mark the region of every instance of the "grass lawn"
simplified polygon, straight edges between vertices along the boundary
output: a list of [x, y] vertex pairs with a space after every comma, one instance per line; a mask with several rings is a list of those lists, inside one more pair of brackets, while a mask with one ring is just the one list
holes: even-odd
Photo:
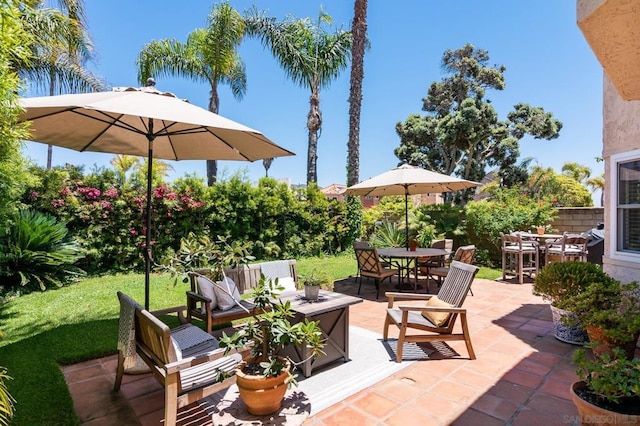
[[[111, 275], [88, 279], [73, 285], [40, 293], [33, 293], [10, 301], [0, 306], [0, 329], [4, 334], [4, 338], [0, 339], [0, 365], [8, 369], [8, 374], [14, 379], [8, 383], [9, 391], [17, 401], [12, 425], [73, 425], [78, 424], [69, 392], [59, 366], [116, 353], [119, 307], [115, 291], [123, 291], [141, 303], [144, 301], [144, 276], [140, 274], [126, 275]], [[152, 275], [150, 297], [151, 310], [186, 304], [185, 294], [189, 284], [179, 283], [175, 286], [170, 276]], [[308, 274], [316, 268], [329, 272], [337, 279], [356, 274], [356, 263], [352, 256], [342, 256], [298, 260], [298, 274]], [[482, 268], [477, 277], [493, 279], [501, 275], [499, 271]]]

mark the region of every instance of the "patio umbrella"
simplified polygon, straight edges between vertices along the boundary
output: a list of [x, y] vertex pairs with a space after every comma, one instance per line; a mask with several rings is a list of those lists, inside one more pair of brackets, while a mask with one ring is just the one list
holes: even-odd
[[406, 248], [409, 249], [408, 238], [408, 196], [417, 194], [451, 192], [481, 185], [478, 183], [438, 173], [414, 166], [404, 164], [386, 172], [347, 188], [345, 192], [347, 195], [366, 196], [380, 196], [405, 195], [405, 220]]
[[24, 110], [18, 121], [31, 121], [31, 140], [80, 151], [90, 151], [148, 157], [145, 247], [145, 308], [149, 309], [149, 282], [151, 255], [151, 193], [152, 159], [181, 160], [231, 160], [248, 161], [292, 155], [293, 153], [277, 145], [257, 131], [182, 100], [171, 93], [158, 91], [150, 80], [145, 88], [115, 88], [111, 91], [85, 94], [75, 94], [21, 99], [20, 103]]

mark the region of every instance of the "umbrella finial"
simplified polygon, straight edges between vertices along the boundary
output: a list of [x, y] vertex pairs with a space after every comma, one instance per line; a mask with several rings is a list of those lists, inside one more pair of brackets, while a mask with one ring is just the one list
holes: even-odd
[[147, 87], [154, 87], [156, 83], [154, 78], [148, 78], [145, 85]]

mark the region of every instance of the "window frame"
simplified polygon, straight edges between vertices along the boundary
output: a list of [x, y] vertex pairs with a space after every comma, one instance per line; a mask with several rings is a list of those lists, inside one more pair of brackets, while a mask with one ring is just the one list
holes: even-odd
[[610, 192], [609, 196], [610, 206], [609, 215], [611, 225], [608, 234], [609, 257], [616, 260], [636, 263], [640, 263], [640, 253], [618, 250], [618, 245], [619, 237], [622, 227], [621, 221], [618, 214], [620, 209], [619, 200], [619, 164], [634, 161], [640, 161], [640, 149], [612, 155], [610, 158], [610, 167], [612, 178], [609, 188]]

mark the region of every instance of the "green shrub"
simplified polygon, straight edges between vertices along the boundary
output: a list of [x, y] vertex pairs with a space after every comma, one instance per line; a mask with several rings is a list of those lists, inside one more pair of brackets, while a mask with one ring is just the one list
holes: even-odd
[[68, 237], [68, 231], [65, 223], [58, 221], [52, 216], [31, 210], [22, 210], [18, 214], [12, 226], [8, 230], [5, 239], [0, 248], [0, 275], [7, 277], [7, 287], [23, 286], [31, 290], [39, 289], [43, 290], [51, 286], [60, 286], [71, 279], [84, 274], [82, 270], [73, 265], [84, 256], [77, 243]]
[[550, 264], [541, 269], [536, 277], [532, 290], [534, 295], [540, 296], [545, 300], [550, 301], [556, 308], [565, 309], [571, 300], [586, 290], [589, 285], [596, 282], [606, 282], [613, 279], [605, 274], [600, 266], [592, 263], [584, 262], [571, 261], [569, 262], [558, 262]]
[[471, 202], [466, 205], [466, 219], [469, 240], [479, 249], [488, 250], [490, 258], [496, 265], [501, 258], [501, 245], [500, 232], [507, 233], [520, 230], [528, 230], [540, 225], [544, 225], [550, 223], [557, 212], [548, 201], [537, 201], [521, 193], [515, 189], [499, 189], [491, 192], [491, 199], [475, 202]]

